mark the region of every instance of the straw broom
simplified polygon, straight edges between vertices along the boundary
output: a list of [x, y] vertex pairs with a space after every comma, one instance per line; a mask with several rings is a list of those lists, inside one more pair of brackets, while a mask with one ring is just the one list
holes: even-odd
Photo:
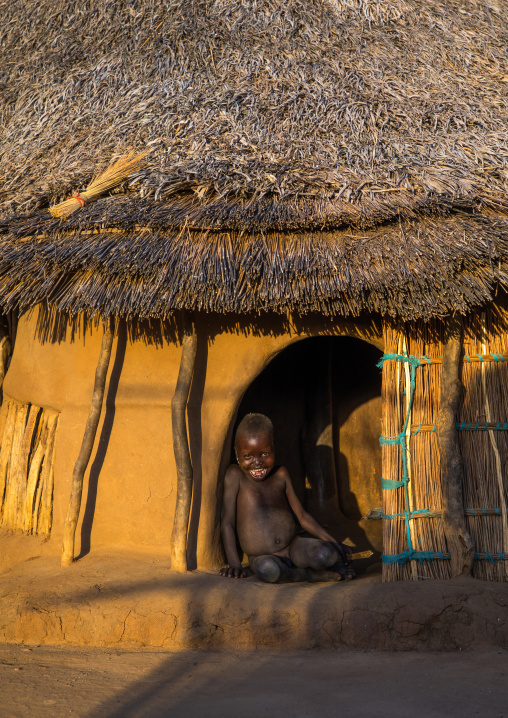
[[149, 149], [137, 154], [133, 150], [125, 154], [112, 164], [100, 175], [89, 184], [84, 192], [75, 195], [56, 205], [52, 206], [49, 210], [52, 216], [59, 218], [67, 219], [72, 213], [94, 201], [106, 192], [114, 188], [120, 184], [131, 174], [138, 169], [142, 161], [152, 150]]

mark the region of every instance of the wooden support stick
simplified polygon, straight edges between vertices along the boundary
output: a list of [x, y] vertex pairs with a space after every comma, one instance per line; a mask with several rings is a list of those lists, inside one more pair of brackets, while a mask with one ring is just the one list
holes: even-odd
[[40, 476], [40, 482], [42, 486], [42, 494], [40, 502], [40, 509], [37, 534], [44, 534], [49, 536], [51, 530], [53, 501], [53, 491], [55, 448], [55, 442], [59, 415], [58, 411], [46, 410], [47, 415], [48, 429], [46, 453]]
[[191, 317], [184, 312], [184, 334], [180, 367], [175, 392], [171, 402], [172, 420], [173, 445], [177, 474], [177, 494], [171, 542], [171, 569], [181, 572], [187, 571], [187, 543], [188, 527], [192, 497], [193, 473], [187, 430], [186, 415], [187, 403], [194, 371], [197, 348], [197, 336]]
[[39, 408], [33, 405], [29, 405], [27, 420], [22, 440], [20, 461], [19, 461], [16, 480], [18, 485], [16, 517], [16, 524], [13, 528], [24, 530], [25, 518], [26, 495], [32, 446], [34, 433], [39, 412]]
[[25, 520], [23, 528], [28, 534], [32, 531], [34, 524], [34, 507], [35, 507], [41, 467], [45, 455], [47, 440], [47, 420], [42, 409], [41, 413], [37, 435], [35, 441], [33, 454], [29, 470], [24, 510]]
[[5, 375], [7, 369], [7, 365], [9, 357], [11, 353], [11, 343], [9, 335], [3, 335], [0, 339], [0, 389], [2, 388]]
[[360, 559], [369, 558], [373, 555], [373, 551], [371, 550], [365, 550], [367, 551], [357, 552], [352, 554], [351, 557], [352, 560], [356, 560]]
[[2, 433], [0, 453], [0, 524], [1, 521], [9, 471], [10, 458], [14, 426], [15, 401], [7, 401], [2, 406], [2, 413], [5, 413], [5, 419], [4, 428]]
[[4, 524], [7, 528], [15, 529], [17, 525], [18, 497], [23, 478], [20, 468], [23, 459], [22, 454], [23, 439], [27, 416], [29, 411], [29, 405], [15, 403], [14, 425], [11, 450], [10, 463], [5, 492], [5, 501], [3, 518]]
[[73, 471], [70, 502], [64, 528], [64, 533], [61, 562], [63, 566], [72, 564], [74, 557], [75, 534], [81, 503], [84, 475], [89, 462], [95, 439], [103, 403], [106, 380], [112, 349], [113, 339], [113, 318], [104, 326], [104, 331], [99, 358], [96, 370], [92, 401], [80, 451]]
[[461, 361], [463, 329], [461, 320], [451, 319], [446, 328], [446, 335], [443, 342], [443, 356], [439, 410], [436, 421], [436, 430], [442, 477], [443, 507], [443, 526], [451, 556], [451, 573], [453, 578], [471, 572], [474, 555], [473, 542], [466, 528], [462, 496], [463, 466], [455, 425], [457, 408], [461, 390], [461, 382], [459, 376]]

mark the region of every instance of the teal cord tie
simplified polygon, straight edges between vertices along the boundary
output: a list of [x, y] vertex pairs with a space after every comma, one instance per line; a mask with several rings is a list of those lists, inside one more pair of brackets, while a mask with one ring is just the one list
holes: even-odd
[[401, 445], [405, 443], [406, 437], [404, 432], [400, 434], [392, 437], [382, 436], [379, 439], [379, 443], [382, 445], [394, 445], [399, 444]]
[[464, 358], [470, 365], [471, 363], [471, 358], [467, 355], [465, 355]]
[[409, 519], [417, 518], [422, 517], [435, 518], [439, 518], [436, 514], [432, 513], [429, 509], [419, 509], [409, 512], [405, 512], [394, 514], [381, 514], [380, 518], [386, 519], [390, 520], [403, 517], [407, 514]]
[[472, 422], [456, 422], [455, 426], [457, 431], [487, 431], [491, 430], [498, 431], [508, 431], [508, 422], [497, 422], [495, 426], [489, 426], [488, 422], [478, 422], [474, 426]]
[[401, 487], [405, 484], [404, 480], [401, 481], [382, 478], [381, 479], [381, 488], [385, 490], [391, 490], [396, 489]]
[[[401, 566], [412, 560], [416, 560], [420, 562], [438, 560], [449, 560], [451, 556], [450, 553], [444, 554], [441, 552], [417, 551], [411, 551], [407, 550], [399, 554], [382, 556], [382, 562], [387, 565], [392, 565], [397, 564]], [[508, 557], [503, 553], [499, 553], [495, 556], [487, 552], [474, 554], [475, 560], [486, 560], [493, 564], [496, 561], [501, 561], [508, 560]]]
[[476, 355], [478, 358], [480, 363], [483, 363], [484, 359], [482, 355], [480, 354], [476, 354]]
[[394, 360], [403, 363], [407, 363], [416, 368], [421, 365], [420, 360], [418, 357], [412, 355], [406, 356], [398, 354], [384, 354], [380, 360], [377, 364], [377, 368], [382, 368], [384, 362], [387, 361]]
[[474, 560], [487, 560], [493, 564], [497, 560], [501, 561], [508, 560], [504, 553], [498, 553], [496, 557], [486, 551], [482, 553], [475, 553]]
[[412, 560], [416, 560], [423, 564], [424, 561], [441, 560], [450, 560], [450, 553], [444, 554], [440, 552], [406, 550], [400, 554], [390, 555], [382, 555], [382, 562], [387, 565], [392, 565], [397, 564], [401, 566]]
[[[404, 512], [393, 514], [383, 514], [381, 506], [371, 510], [365, 518], [378, 520], [385, 519], [390, 520], [404, 517], [407, 515], [409, 519], [424, 517], [429, 518], [441, 518], [439, 514], [434, 513], [429, 509], [419, 509], [409, 512]], [[492, 515], [501, 516], [503, 511], [498, 507], [491, 507], [488, 509], [482, 507], [476, 508], [472, 508], [464, 507], [464, 511], [466, 515], [471, 517]], [[403, 482], [391, 480], [381, 479], [382, 488], [389, 489], [395, 489], [403, 486]], [[494, 513], [489, 514], [489, 510]], [[384, 485], [385, 481], [388, 485]]]

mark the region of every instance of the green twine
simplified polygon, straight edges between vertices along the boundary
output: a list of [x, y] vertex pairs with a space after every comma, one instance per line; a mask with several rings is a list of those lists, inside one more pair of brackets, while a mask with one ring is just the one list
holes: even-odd
[[399, 554], [391, 555], [382, 555], [382, 562], [387, 565], [392, 565], [397, 564], [402, 566], [409, 561], [416, 560], [423, 564], [424, 561], [439, 560], [450, 560], [450, 553], [444, 554], [440, 552], [418, 551], [410, 549]]
[[498, 553], [496, 557], [487, 552], [481, 552], [483, 554], [475, 553], [474, 560], [487, 560], [493, 564], [497, 560], [503, 561], [508, 559], [507, 555], [506, 558], [504, 553]]
[[[412, 560], [416, 560], [420, 562], [435, 560], [448, 560], [452, 557], [450, 553], [444, 554], [440, 552], [420, 551], [408, 550], [399, 554], [382, 556], [382, 562], [387, 565], [392, 565], [397, 564], [401, 566]], [[483, 552], [474, 554], [475, 560], [486, 560], [493, 564], [496, 561], [501, 561], [508, 560], [508, 556], [503, 553], [499, 553], [495, 556], [487, 552]]]
[[404, 484], [404, 480], [400, 481], [388, 479], [386, 479], [382, 477], [381, 480], [381, 488], [385, 490], [391, 490], [399, 488], [403, 486]]

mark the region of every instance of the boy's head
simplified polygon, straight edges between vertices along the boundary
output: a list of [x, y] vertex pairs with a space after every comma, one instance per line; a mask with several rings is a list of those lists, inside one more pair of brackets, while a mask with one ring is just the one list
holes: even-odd
[[274, 440], [274, 431], [272, 422], [267, 416], [259, 413], [250, 413], [245, 415], [238, 426], [235, 435], [235, 449], [237, 449], [239, 437], [242, 436], [268, 434], [273, 448]]
[[240, 423], [235, 434], [235, 452], [240, 469], [248, 476], [255, 481], [263, 481], [269, 474], [274, 465], [273, 444], [273, 425], [269, 418], [261, 414], [247, 414]]

